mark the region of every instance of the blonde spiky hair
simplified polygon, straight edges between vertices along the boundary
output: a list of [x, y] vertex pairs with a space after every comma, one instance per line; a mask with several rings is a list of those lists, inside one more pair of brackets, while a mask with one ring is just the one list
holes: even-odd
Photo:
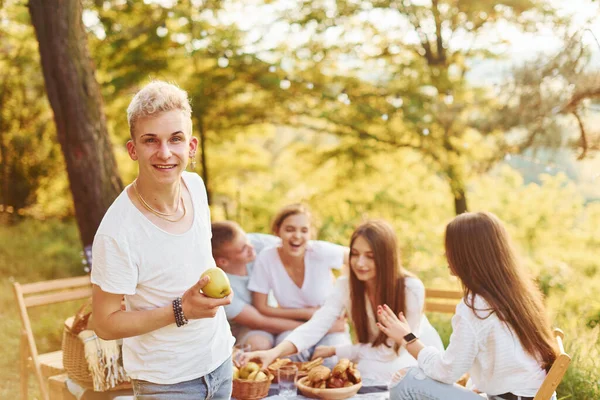
[[191, 108], [187, 93], [174, 84], [158, 80], [154, 80], [138, 91], [127, 108], [127, 115], [131, 138], [134, 139], [134, 130], [136, 123], [139, 119], [157, 114], [163, 112], [175, 110], [180, 110], [190, 121], [188, 134], [191, 134]]

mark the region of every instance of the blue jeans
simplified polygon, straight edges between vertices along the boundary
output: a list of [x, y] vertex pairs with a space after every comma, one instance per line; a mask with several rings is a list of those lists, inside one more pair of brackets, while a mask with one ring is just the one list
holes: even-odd
[[[397, 384], [393, 384], [390, 388], [390, 400], [481, 400], [485, 399], [492, 400], [502, 400], [500, 397], [491, 395], [478, 394], [462, 386], [443, 383], [427, 377], [423, 371], [416, 367], [412, 367], [405, 370], [406, 375], [399, 380]], [[556, 400], [556, 394], [554, 394], [551, 400]]]
[[215, 370], [205, 376], [189, 381], [172, 384], [158, 384], [140, 380], [132, 380], [132, 384], [134, 391], [135, 399], [144, 400], [186, 400], [213, 399], [218, 400], [231, 398], [232, 388], [232, 379], [233, 371], [231, 358], [229, 358]]

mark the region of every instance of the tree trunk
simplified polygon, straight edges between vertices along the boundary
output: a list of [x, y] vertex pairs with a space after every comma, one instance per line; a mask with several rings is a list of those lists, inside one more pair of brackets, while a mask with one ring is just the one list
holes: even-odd
[[454, 198], [455, 214], [458, 215], [468, 211], [467, 201], [466, 197], [466, 193], [463, 180], [458, 171], [453, 167], [449, 166], [446, 172], [447, 177], [448, 177], [451, 190]]
[[453, 190], [455, 210], [455, 214], [458, 215], [468, 211], [466, 195], [463, 187], [460, 187], [460, 188]]
[[46, 90], [54, 115], [58, 138], [66, 163], [76, 216], [82, 242], [84, 246], [91, 245], [97, 229], [106, 211], [123, 187], [118, 171], [107, 129], [100, 89], [95, 78], [95, 68], [88, 53], [86, 33], [82, 20], [82, 5], [80, 0], [29, 0], [29, 10], [38, 42]]
[[200, 147], [200, 155], [202, 171], [202, 178], [204, 182], [206, 188], [208, 204], [212, 204], [211, 201], [211, 191], [209, 183], [209, 173], [207, 164], [206, 143], [206, 134], [205, 129], [202, 118], [198, 116], [197, 121], [200, 138], [199, 137]]

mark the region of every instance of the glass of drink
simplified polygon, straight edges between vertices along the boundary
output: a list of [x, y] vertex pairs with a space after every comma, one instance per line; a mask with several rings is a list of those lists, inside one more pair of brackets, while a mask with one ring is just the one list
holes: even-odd
[[245, 345], [235, 345], [233, 351], [232, 358], [235, 364], [239, 364], [242, 355], [246, 352], [250, 352], [251, 348], [252, 347], [248, 344], [243, 344]]
[[283, 397], [295, 397], [297, 394], [296, 382], [298, 371], [298, 367], [294, 365], [285, 365], [277, 369], [279, 390], [279, 395]]

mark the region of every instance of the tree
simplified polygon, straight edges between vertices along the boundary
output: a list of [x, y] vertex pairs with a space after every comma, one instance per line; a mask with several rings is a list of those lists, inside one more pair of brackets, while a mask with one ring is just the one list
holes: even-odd
[[[468, 177], [488, 168], [512, 143], [506, 129], [483, 123], [487, 118], [504, 109], [489, 87], [472, 85], [467, 78], [473, 62], [499, 58], [507, 44], [504, 38], [494, 32], [506, 26], [525, 31], [534, 29], [537, 23], [545, 23], [559, 27], [568, 26], [546, 2], [531, 0], [508, 0], [497, 2], [432, 0], [428, 2], [416, 2], [401, 0], [376, 0], [359, 2], [347, 0], [327, 1], [302, 1], [303, 6], [284, 10], [291, 24], [301, 24], [310, 35], [311, 39], [288, 51], [287, 57], [293, 59], [299, 76], [305, 76], [310, 69], [319, 68], [335, 78], [326, 90], [315, 86], [316, 93], [329, 92], [318, 101], [326, 106], [304, 108], [300, 114], [312, 120], [314, 128], [352, 139], [359, 152], [364, 152], [365, 142], [370, 142], [374, 148], [412, 148], [420, 152], [435, 171], [446, 178], [453, 194], [456, 214], [467, 211], [466, 182]], [[348, 77], [361, 78], [363, 82], [349, 85]]]
[[7, 1], [0, 10], [0, 19], [11, 21], [0, 27], [0, 97], [0, 205], [10, 221], [25, 213], [26, 209], [38, 201], [38, 190], [51, 175], [58, 175], [62, 166], [58, 157], [60, 152], [51, 139], [54, 134], [50, 121], [52, 117], [45, 96], [43, 79], [39, 73], [39, 62], [33, 30], [25, 7]]
[[123, 187], [117, 168], [107, 130], [100, 90], [94, 75], [94, 67], [88, 54], [86, 33], [82, 21], [82, 5], [80, 0], [59, 1], [55, 0], [30, 0], [29, 11], [39, 45], [39, 49], [46, 90], [53, 111], [57, 134], [66, 163], [79, 231], [84, 247], [91, 244], [97, 229], [106, 211]]
[[[88, 28], [94, 33], [92, 45], [95, 50], [94, 55], [101, 70], [100, 77], [107, 100], [122, 108], [123, 102], [119, 98], [150, 77], [173, 80], [188, 92], [192, 104], [194, 133], [199, 136], [200, 142], [198, 153], [201, 174], [205, 182], [209, 199], [212, 205], [213, 193], [219, 189], [213, 184], [209, 154], [212, 147], [243, 134], [249, 129], [265, 122], [274, 109], [266, 104], [280, 104], [274, 98], [280, 94], [279, 77], [269, 72], [269, 64], [246, 50], [245, 34], [234, 24], [222, 22], [217, 13], [222, 2], [200, 2], [193, 0], [185, 0], [172, 5], [168, 4], [135, 2], [103, 2], [89, 7], [98, 17], [98, 22]], [[123, 121], [121, 108], [115, 110], [115, 120]], [[127, 131], [122, 123], [117, 131]]]

